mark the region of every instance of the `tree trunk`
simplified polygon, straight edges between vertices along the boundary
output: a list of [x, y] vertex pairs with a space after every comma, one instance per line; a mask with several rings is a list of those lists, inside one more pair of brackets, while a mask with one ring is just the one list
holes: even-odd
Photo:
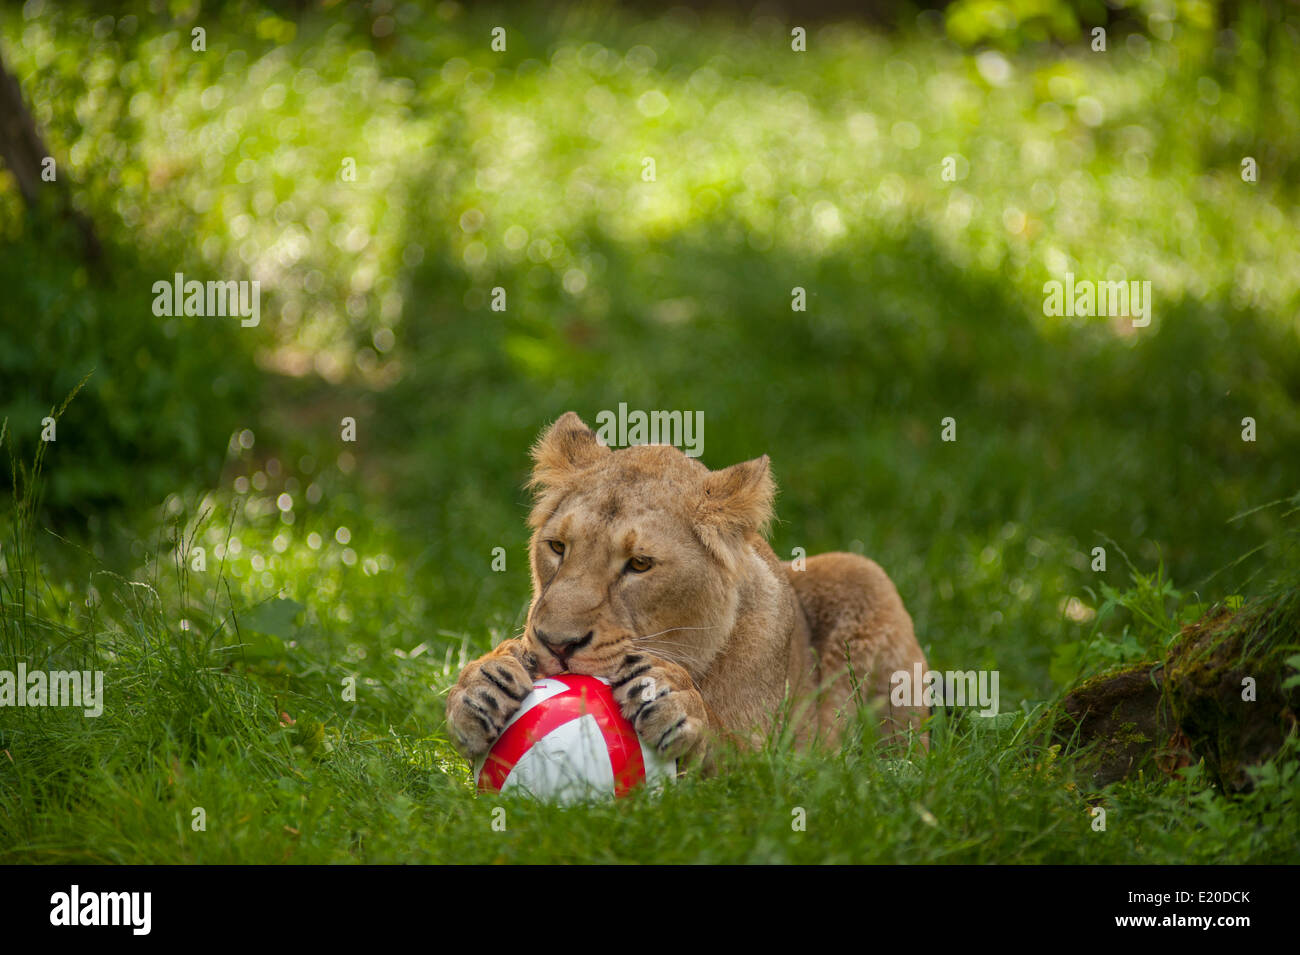
[[32, 116], [23, 99], [20, 85], [15, 77], [8, 72], [0, 57], [0, 158], [15, 177], [24, 200], [33, 214], [41, 215], [39, 201], [41, 188], [52, 188], [56, 198], [56, 207], [63, 218], [72, 220], [81, 238], [83, 258], [92, 263], [98, 262], [103, 253], [91, 221], [73, 207], [69, 190], [60, 181], [46, 182], [41, 177], [43, 163], [50, 154], [39, 134]]

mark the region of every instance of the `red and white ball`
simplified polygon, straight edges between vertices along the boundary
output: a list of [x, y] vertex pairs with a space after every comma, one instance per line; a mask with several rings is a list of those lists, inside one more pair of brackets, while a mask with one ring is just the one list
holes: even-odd
[[474, 765], [479, 791], [523, 792], [547, 802], [565, 805], [624, 796], [638, 785], [647, 784], [653, 789], [676, 779], [676, 760], [663, 760], [651, 747], [642, 744], [630, 722], [624, 718], [606, 680], [584, 675], [563, 674], [537, 681], [488, 753]]

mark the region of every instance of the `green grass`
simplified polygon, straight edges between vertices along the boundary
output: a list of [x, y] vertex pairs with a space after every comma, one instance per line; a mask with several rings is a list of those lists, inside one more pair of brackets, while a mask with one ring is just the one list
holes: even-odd
[[[1197, 606], [1266, 591], [1296, 554], [1284, 506], [1258, 507], [1296, 494], [1300, 382], [1297, 181], [1300, 61], [1279, 27], [1257, 72], [1213, 52], [1207, 35], [1180, 23], [1171, 42], [1029, 49], [998, 66], [921, 31], [882, 35], [854, 25], [811, 30], [809, 54], [793, 55], [780, 25], [635, 17], [597, 6], [551, 12], [442, 5], [379, 39], [356, 7], [289, 21], [236, 3], [209, 21], [207, 53], [189, 51], [190, 20], [145, 16], [109, 25], [74, 4], [0, 11], [0, 44], [66, 173], [107, 237], [114, 271], [97, 281], [0, 186], [0, 346], [0, 407], [17, 460], [31, 459], [41, 421], [93, 369], [84, 390], [63, 412], [40, 479], [18, 477], [0, 548], [0, 661], [106, 670], [109, 706], [97, 721], [57, 709], [0, 711], [0, 861], [601, 861], [1295, 862], [1299, 789], [1292, 754], [1265, 770], [1252, 796], [1224, 800], [1193, 769], [1184, 780], [1142, 779], [1092, 793], [1068, 764], [1024, 739], [1030, 716], [1075, 678], [1159, 647]], [[775, 750], [745, 757], [719, 779], [686, 781], [663, 796], [570, 812], [476, 796], [442, 729], [442, 699], [462, 663], [518, 629], [529, 590], [525, 563], [527, 447], [546, 423], [571, 408], [588, 419], [619, 404], [705, 411], [705, 462], [714, 468], [769, 452], [780, 488], [775, 550], [860, 550], [881, 562], [898, 584], [934, 668], [1000, 670], [1004, 718], [939, 724], [932, 753], [895, 764], [855, 745], [829, 759]], [[148, 289], [177, 270], [198, 278], [262, 277], [264, 322], [257, 330], [153, 319]], [[1044, 317], [1042, 284], [1068, 271], [1097, 280], [1118, 271], [1154, 283], [1152, 326]], [[493, 55], [486, 39], [496, 23], [509, 27], [509, 52]], [[339, 442], [341, 417], [357, 418], [359, 442]], [[1260, 159], [1260, 182], [1240, 180], [1244, 155]], [[958, 419], [957, 443], [938, 440], [943, 417]], [[956, 183], [939, 175], [947, 155], [962, 157]], [[808, 289], [808, 312], [790, 311], [792, 287]], [[1242, 417], [1257, 419], [1258, 441], [1240, 440]], [[657, 182], [641, 181], [642, 157], [656, 157]], [[357, 182], [339, 180], [345, 156], [357, 159]], [[1107, 808], [1107, 831], [1092, 831], [1093, 805]], [[506, 572], [490, 571], [493, 547], [507, 550]], [[505, 313], [487, 305], [496, 286], [508, 291]]]
[[[419, 632], [398, 612], [389, 633], [375, 622], [392, 616], [405, 585], [329, 560], [309, 585], [323, 595], [346, 589], [347, 603], [317, 596], [296, 622], [259, 611], [228, 613], [250, 586], [233, 573], [247, 558], [231, 560], [214, 594], [198, 594], [183, 562], [155, 566], [148, 580], [128, 581], [102, 571], [93, 577], [96, 599], [89, 608], [41, 576], [38, 567], [8, 564], [0, 591], [7, 649], [22, 648], [29, 667], [106, 669], [108, 706], [98, 720], [57, 708], [9, 710], [0, 740], [0, 831], [5, 862], [649, 862], [1252, 862], [1293, 860], [1300, 829], [1294, 809], [1300, 795], [1293, 750], [1263, 772], [1252, 794], [1228, 801], [1215, 793], [1196, 766], [1181, 780], [1139, 779], [1093, 793], [1067, 760], [1027, 738], [1038, 711], [1028, 706], [993, 719], [936, 718], [931, 752], [884, 759], [854, 738], [831, 757], [796, 753], [781, 744], [735, 758], [717, 778], [685, 780], [656, 798], [641, 794], [619, 803], [566, 811], [499, 796], [478, 796], [441, 730], [440, 700], [460, 660], [402, 650]], [[239, 533], [245, 548], [261, 553], [278, 522], [253, 520]], [[1121, 597], [1133, 609], [1161, 601], [1161, 591], [1146, 580]], [[302, 528], [329, 529], [329, 514], [307, 514]], [[342, 700], [343, 680], [360, 674], [354, 703]], [[1142, 640], [1160, 643], [1166, 631], [1139, 623]], [[1093, 831], [1093, 807], [1106, 809], [1106, 831]], [[17, 610], [24, 602], [41, 622], [23, 624]], [[6, 541], [6, 555], [20, 554], [21, 537]], [[447, 641], [423, 634], [435, 648]], [[349, 626], [351, 613], [368, 624]]]

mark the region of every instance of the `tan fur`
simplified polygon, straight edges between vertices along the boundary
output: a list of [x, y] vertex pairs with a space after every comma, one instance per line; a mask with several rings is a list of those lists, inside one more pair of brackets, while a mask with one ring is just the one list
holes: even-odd
[[471, 759], [487, 751], [535, 679], [566, 671], [609, 678], [616, 698], [642, 738], [670, 757], [703, 758], [710, 739], [721, 736], [758, 745], [770, 732], [788, 694], [799, 739], [837, 742], [846, 717], [858, 705], [877, 710], [885, 736], [898, 737], [929, 715], [923, 706], [889, 711], [889, 675], [925, 662], [906, 610], [892, 582], [877, 564], [856, 554], [832, 553], [809, 557], [802, 572], [780, 562], [764, 539], [775, 491], [767, 456], [712, 472], [674, 447], [653, 445], [610, 451], [572, 411], [555, 422], [534, 447], [531, 559], [534, 594], [524, 632], [466, 667], [448, 698], [448, 723], [457, 746]]

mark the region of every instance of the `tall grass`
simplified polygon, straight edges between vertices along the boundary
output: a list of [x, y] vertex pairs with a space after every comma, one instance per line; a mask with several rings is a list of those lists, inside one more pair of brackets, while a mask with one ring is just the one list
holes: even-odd
[[[173, 522], [181, 548], [165, 542], [148, 581], [97, 570], [80, 587], [51, 580], [37, 556], [41, 548], [72, 545], [37, 533], [30, 502], [39, 496], [39, 455], [5, 517], [0, 622], [6, 666], [23, 659], [30, 668], [102, 668], [106, 673], [106, 706], [98, 719], [55, 707], [0, 710], [0, 862], [203, 862], [1229, 862], [1294, 861], [1300, 821], [1294, 746], [1261, 771], [1255, 792], [1230, 801], [1212, 791], [1195, 766], [1181, 778], [1142, 778], [1093, 792], [1068, 761], [1028, 737], [1039, 708], [1027, 705], [990, 719], [942, 711], [931, 722], [932, 749], [883, 759], [864, 727], [833, 754], [801, 754], [779, 739], [759, 752], [731, 755], [717, 778], [684, 778], [656, 799], [643, 794], [612, 804], [563, 811], [516, 798], [474, 795], [464, 766], [450, 751], [435, 712], [456, 667], [412, 658], [387, 672], [389, 703], [351, 707], [330, 687], [337, 672], [323, 654], [288, 646], [274, 654], [249, 656], [255, 636], [239, 622], [237, 589], [219, 577], [220, 607], [194, 600], [184, 558], [210, 514]], [[1156, 577], [1136, 577], [1134, 588], [1115, 597], [1143, 642], [1164, 640], [1167, 620], [1142, 611], [1170, 593]], [[391, 701], [419, 698], [434, 705], [398, 721]], [[1106, 831], [1092, 829], [1097, 805], [1108, 810]], [[251, 536], [256, 528], [231, 522], [223, 533]]]
[[[101, 368], [47, 471], [44, 446], [12, 469], [13, 500], [0, 519], [0, 666], [103, 668], [108, 697], [102, 718], [62, 709], [0, 709], [0, 858], [9, 861], [1246, 861], [1295, 859], [1296, 780], [1282, 758], [1251, 796], [1225, 800], [1196, 771], [1091, 791], [1071, 763], [1027, 738], [1028, 717], [1076, 678], [1162, 647], [1199, 605], [1260, 592], [1258, 572], [1289, 560], [1278, 508], [1229, 517], [1293, 490], [1300, 358], [1296, 335], [1295, 97], [1270, 107], [1233, 78], [1243, 59], [1179, 42], [975, 58], [932, 36], [827, 26], [799, 56], [774, 20], [742, 25], [678, 10], [644, 23], [617, 9], [510, 8], [510, 53], [498, 57], [483, 41], [504, 14], [490, 5], [408, 5], [392, 43], [377, 42], [366, 8], [257, 14], [258, 30], [212, 29], [204, 56], [188, 49], [189, 13], [107, 19], [87, 5], [29, 3], [0, 10], [6, 55], [47, 136], [117, 253], [118, 284], [97, 288], [28, 221], [12, 192], [0, 194], [0, 285], [15, 289], [0, 327], [0, 399], [22, 442], [31, 442], [44, 408], [92, 364]], [[463, 663], [518, 627], [529, 583], [523, 565], [526, 449], [544, 423], [571, 407], [587, 417], [619, 403], [706, 412], [710, 468], [769, 452], [782, 490], [774, 549], [857, 550], [877, 558], [897, 583], [935, 668], [999, 668], [1005, 712], [995, 720], [942, 716], [929, 754], [882, 761], [863, 738], [819, 759], [775, 743], [714, 780], [687, 779], [663, 796], [568, 812], [476, 795], [442, 728], [442, 696]], [[152, 319], [147, 290], [175, 270], [198, 276], [269, 274], [262, 329]], [[1042, 283], [1067, 271], [1096, 280], [1116, 270], [1157, 283], [1160, 302], [1151, 328], [1043, 316]], [[1271, 89], [1294, 89], [1299, 59], [1278, 55], [1258, 75]], [[219, 475], [192, 470], [217, 457], [229, 428], [243, 429]], [[337, 441], [340, 416], [356, 416], [362, 440], [345, 450]], [[1242, 181], [1239, 162], [1249, 152], [1261, 161], [1259, 182]], [[1088, 551], [1106, 542], [1111, 569], [1093, 571]], [[960, 441], [940, 443], [937, 425], [958, 417]], [[941, 178], [943, 157], [963, 157], [962, 179]], [[639, 179], [644, 155], [659, 158], [658, 182]], [[494, 547], [510, 554], [507, 573], [486, 570]], [[358, 181], [339, 178], [341, 154], [357, 159]], [[791, 311], [791, 287], [808, 289], [809, 311]], [[1094, 804], [1111, 809], [1106, 832], [1091, 829]], [[487, 305], [496, 286], [510, 289], [508, 312]], [[1259, 440], [1242, 442], [1238, 421], [1257, 419]], [[1293, 49], [1293, 32], [1278, 30], [1271, 49]]]

